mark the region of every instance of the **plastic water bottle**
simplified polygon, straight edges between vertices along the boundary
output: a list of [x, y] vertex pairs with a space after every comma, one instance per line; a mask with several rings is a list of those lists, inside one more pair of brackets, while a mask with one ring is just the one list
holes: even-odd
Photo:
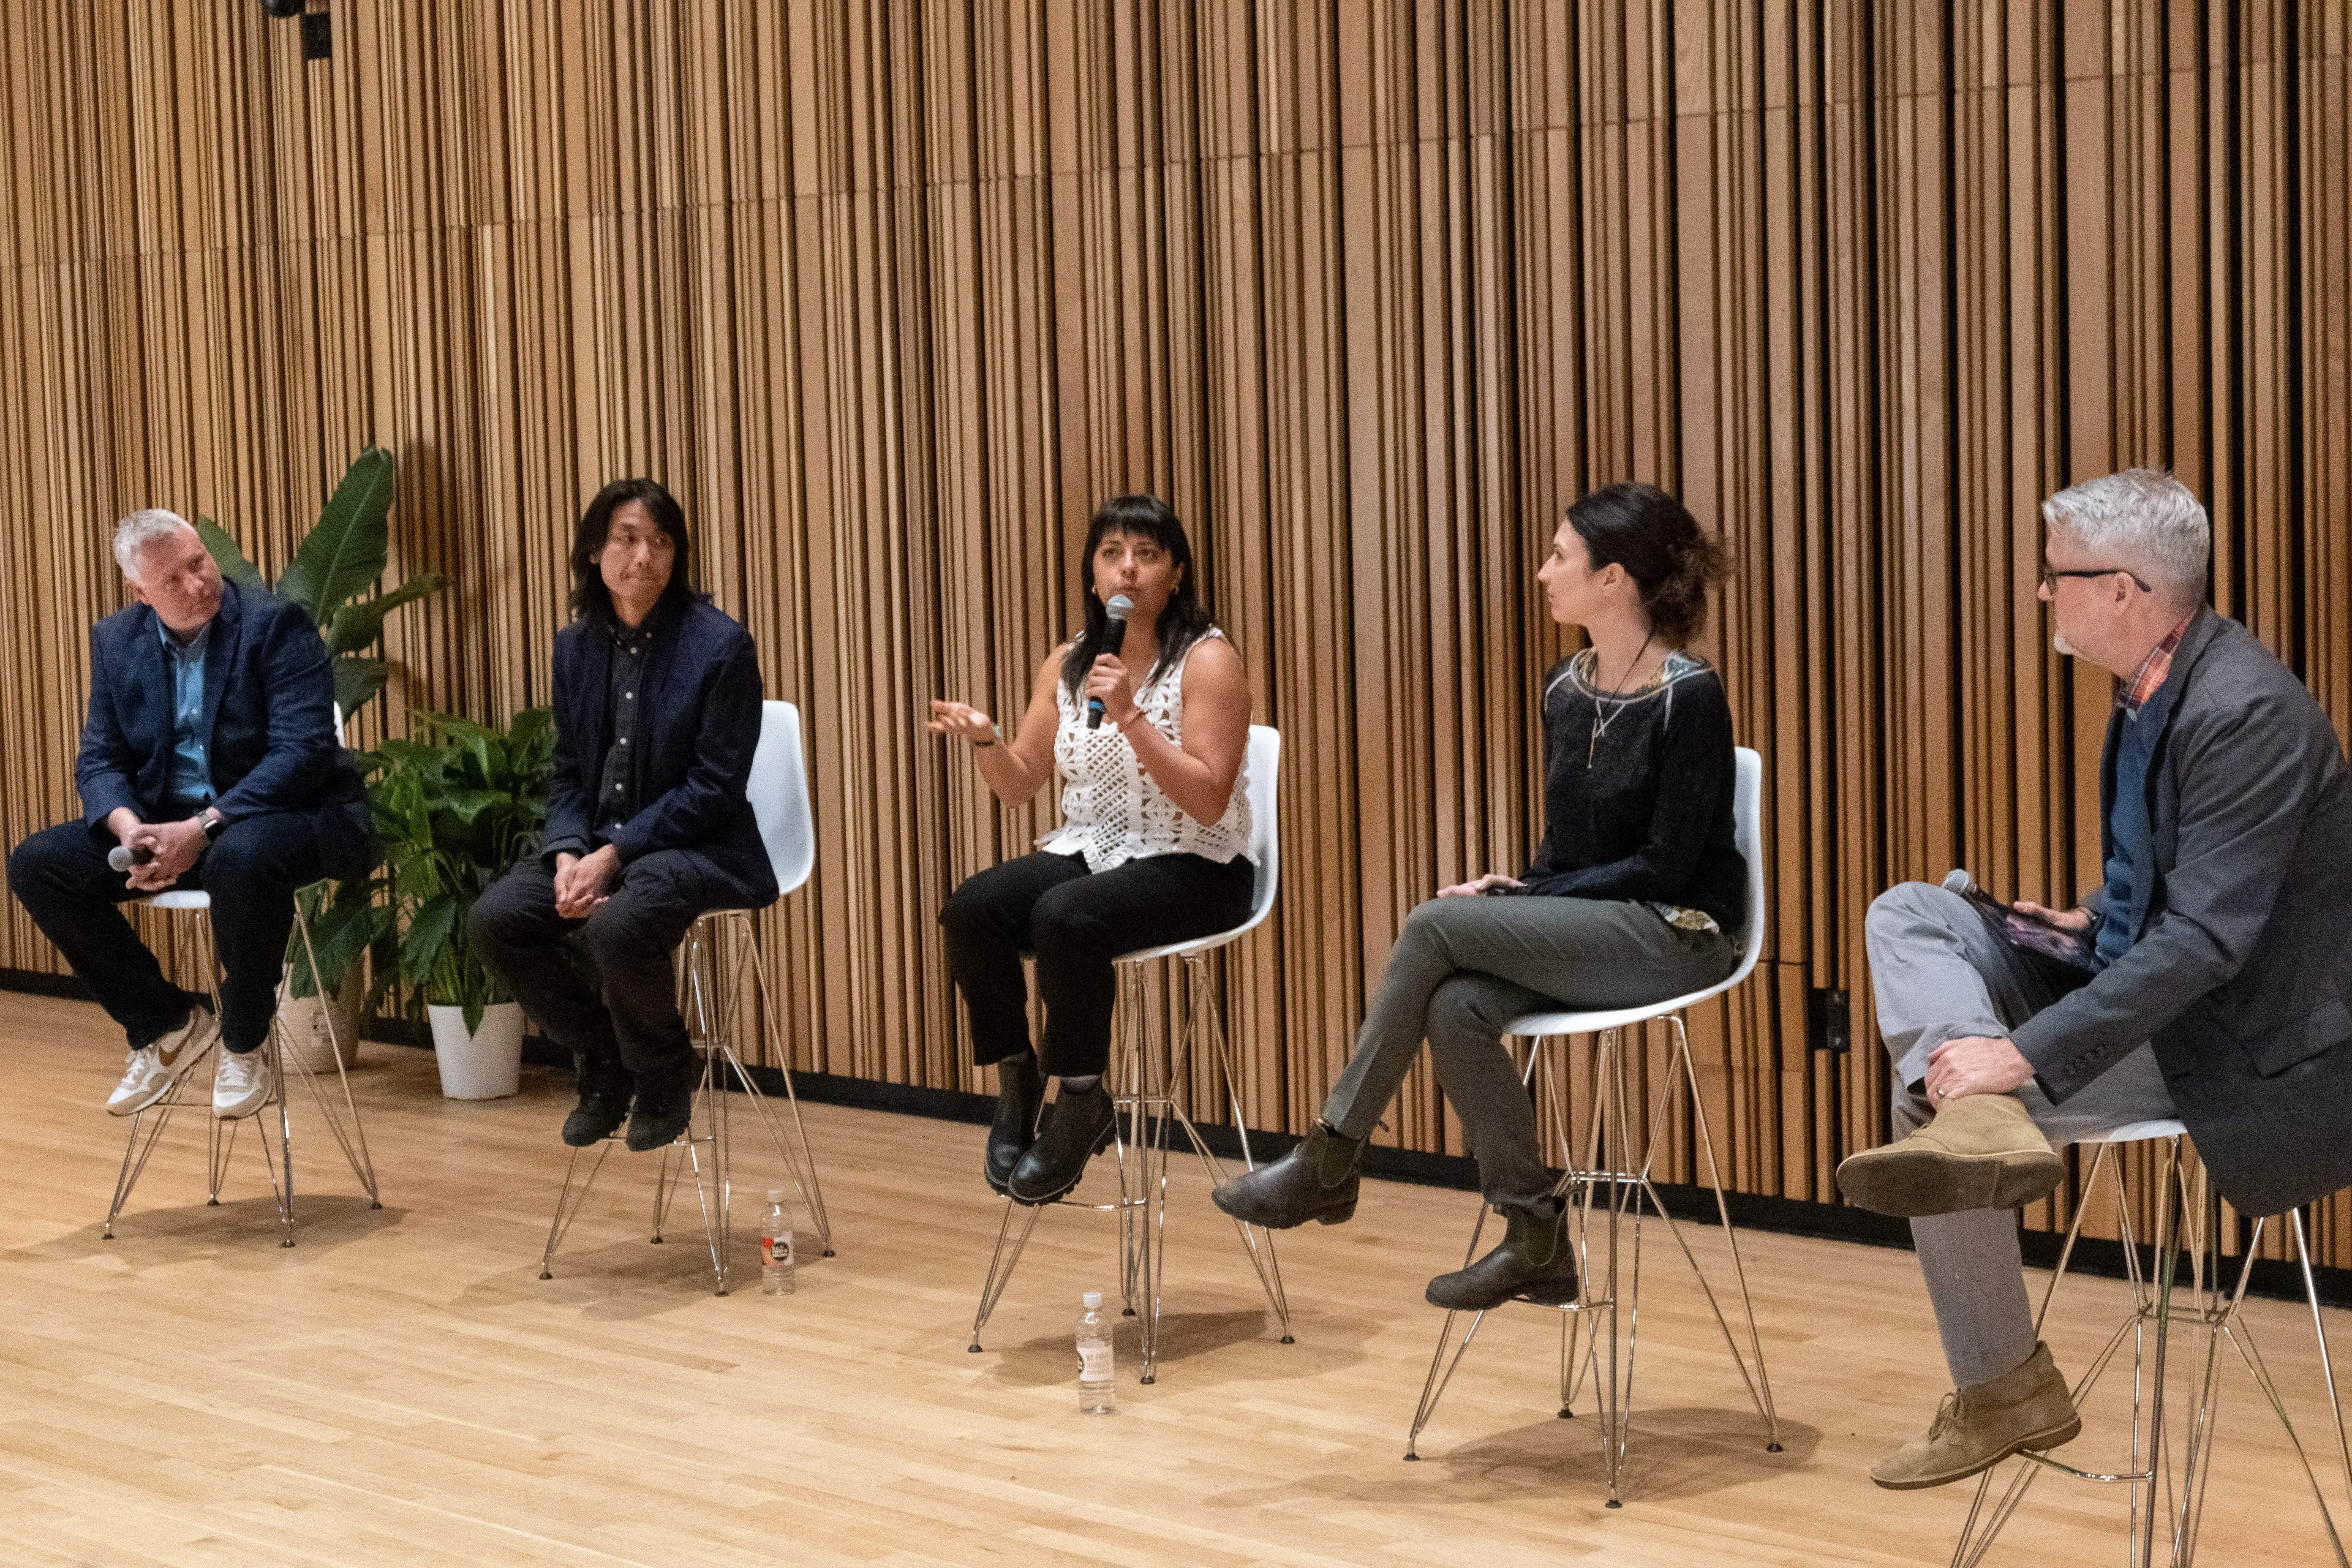
[[794, 1290], [794, 1236], [792, 1218], [785, 1204], [785, 1191], [780, 1188], [768, 1191], [768, 1207], [761, 1231], [761, 1289], [765, 1295], [789, 1294]]
[[1082, 1414], [1114, 1414], [1117, 1406], [1114, 1375], [1114, 1353], [1110, 1322], [1103, 1309], [1100, 1291], [1087, 1291], [1082, 1298], [1083, 1310], [1076, 1330], [1076, 1347], [1080, 1363], [1078, 1408]]

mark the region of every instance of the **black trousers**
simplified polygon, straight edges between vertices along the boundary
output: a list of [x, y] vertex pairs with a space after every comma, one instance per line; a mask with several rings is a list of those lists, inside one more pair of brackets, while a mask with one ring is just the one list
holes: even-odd
[[1106, 1069], [1116, 989], [1114, 960], [1124, 952], [1216, 934], [1241, 923], [1250, 911], [1255, 868], [1245, 858], [1221, 864], [1188, 854], [1149, 857], [1091, 874], [1083, 858], [1036, 852], [972, 875], [956, 889], [940, 913], [951, 973], [966, 1002], [977, 1063], [985, 1066], [1031, 1048], [1022, 957], [1034, 953], [1038, 990], [1045, 1005], [1045, 1037], [1038, 1052], [1041, 1069], [1050, 1076], [1089, 1076]]
[[553, 1042], [574, 1054], [583, 1076], [625, 1071], [642, 1084], [668, 1087], [690, 1074], [696, 1064], [676, 995], [675, 951], [700, 913], [739, 902], [733, 888], [690, 851], [664, 850], [625, 864], [606, 901], [583, 920], [564, 918], [556, 911], [552, 869], [536, 859], [519, 864], [484, 893], [472, 910], [469, 929], [478, 954], [506, 981], [526, 1011]]
[[[270, 813], [232, 822], [178, 880], [177, 889], [209, 892], [214, 942], [222, 971], [223, 1042], [234, 1053], [254, 1050], [268, 1036], [293, 920], [295, 890], [325, 877], [349, 879], [363, 875], [374, 856], [373, 843], [352, 831], [349, 809], [337, 807], [310, 813]], [[118, 906], [142, 895], [106, 863], [115, 840], [78, 821], [37, 832], [18, 845], [8, 859], [9, 888], [135, 1048], [143, 1047], [185, 1020], [190, 994], [166, 980], [153, 953], [142, 942]]]

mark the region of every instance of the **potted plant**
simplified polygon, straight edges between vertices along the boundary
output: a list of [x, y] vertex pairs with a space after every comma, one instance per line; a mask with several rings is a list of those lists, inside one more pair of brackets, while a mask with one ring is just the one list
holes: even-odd
[[[395, 460], [386, 449], [371, 446], [355, 458], [277, 582], [268, 582], [229, 534], [209, 517], [199, 517], [194, 525], [225, 577], [300, 605], [318, 626], [332, 658], [336, 703], [347, 720], [382, 690], [390, 674], [386, 661], [372, 656], [391, 610], [438, 590], [446, 581], [435, 574], [416, 574], [388, 591], [377, 588], [388, 561], [388, 513], [396, 495]], [[320, 928], [326, 903], [324, 888], [310, 888], [297, 895], [301, 915], [310, 926], [320, 967], [327, 977], [324, 998], [298, 930], [290, 943], [278, 1014], [289, 1037], [315, 1070], [330, 1068], [331, 1039], [340, 1045], [346, 1068], [356, 1059], [358, 1027], [363, 1011], [360, 961], [365, 948], [327, 943]]]
[[[419, 711], [411, 715], [424, 739], [387, 740], [379, 751], [362, 755], [383, 861], [378, 876], [341, 886], [321, 921], [320, 968], [330, 971], [387, 935], [397, 939], [399, 979], [423, 994], [446, 1096], [481, 1100], [514, 1094], [518, 1089], [523, 1021], [521, 1008], [471, 948], [467, 920], [483, 891], [525, 854], [534, 851], [543, 833], [554, 740], [551, 710], [538, 707], [518, 714], [504, 731], [449, 715]], [[367, 997], [371, 1005], [391, 984], [392, 974], [379, 974]]]

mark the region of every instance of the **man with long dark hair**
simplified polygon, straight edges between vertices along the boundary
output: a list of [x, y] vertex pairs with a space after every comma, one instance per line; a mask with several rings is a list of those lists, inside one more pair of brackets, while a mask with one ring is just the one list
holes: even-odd
[[[698, 1069], [677, 1002], [672, 953], [697, 917], [713, 908], [762, 908], [779, 894], [745, 790], [760, 733], [761, 685], [750, 634], [692, 588], [690, 537], [682, 508], [659, 483], [638, 478], [607, 484], [583, 513], [572, 552], [574, 619], [554, 639], [556, 762], [545, 841], [538, 856], [516, 867], [477, 902], [470, 927], [483, 958], [505, 978], [531, 1017], [576, 1059], [581, 1097], [562, 1134], [573, 1148], [595, 1143], [628, 1121], [627, 1147], [642, 1152], [674, 1142], [687, 1128]], [[594, 969], [593, 984], [568, 951], [575, 932]]]

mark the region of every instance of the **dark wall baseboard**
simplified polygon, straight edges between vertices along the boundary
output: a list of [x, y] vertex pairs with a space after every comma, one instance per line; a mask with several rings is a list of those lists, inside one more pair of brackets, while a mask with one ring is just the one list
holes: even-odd
[[[1841, 1205], [1734, 1193], [1724, 1200], [1733, 1223], [1742, 1228], [1909, 1249], [1908, 1223]], [[793, 1086], [801, 1098], [817, 1102], [977, 1124], [988, 1123], [995, 1102], [987, 1095], [813, 1072], [795, 1073]], [[1371, 1176], [1469, 1192], [1478, 1189], [1475, 1163], [1468, 1158], [1376, 1146], [1367, 1151], [1363, 1171]], [[2301, 1301], [2305, 1292], [2299, 1268], [2287, 1261], [2259, 1259], [2254, 1264], [2248, 1291], [2263, 1297]], [[2121, 1242], [2087, 1237], [2078, 1241], [2070, 1268], [2103, 1277], [2127, 1278], [2126, 1250]], [[72, 977], [0, 968], [0, 989], [85, 1000], [89, 993]], [[1715, 1221], [1713, 1194], [1704, 1187], [1658, 1184], [1660, 1197], [1676, 1219]], [[419, 1022], [378, 1016], [361, 1030], [365, 1039], [429, 1048], [427, 1028]], [[2352, 1268], [2318, 1267], [2312, 1273], [2323, 1305], [2352, 1308]], [[2052, 1233], [2026, 1231], [2020, 1236], [2025, 1262], [2044, 1268], [2056, 1263], [2063, 1238]], [[1220, 1158], [1239, 1159], [1242, 1136], [1229, 1124], [1198, 1123], [1203, 1141]], [[541, 1036], [526, 1036], [524, 1059], [537, 1065], [568, 1068], [570, 1058]], [[1249, 1131], [1250, 1150], [1261, 1158], [1279, 1157], [1298, 1141], [1291, 1135]], [[763, 1093], [782, 1094], [782, 1075], [772, 1068], [754, 1067], [748, 1073]], [[2139, 1271], [2153, 1272], [2153, 1248], [2140, 1247]]]

